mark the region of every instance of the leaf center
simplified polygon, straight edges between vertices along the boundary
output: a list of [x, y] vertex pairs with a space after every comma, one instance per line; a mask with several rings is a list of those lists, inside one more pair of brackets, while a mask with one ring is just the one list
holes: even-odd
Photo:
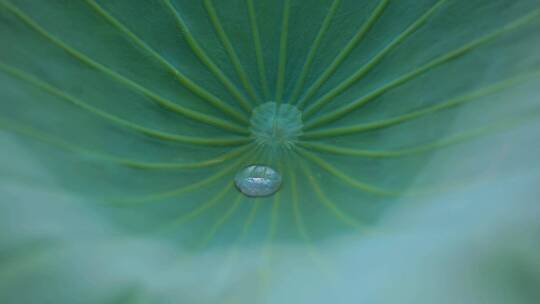
[[254, 109], [250, 120], [251, 124], [250, 129], [258, 144], [270, 149], [292, 149], [298, 138], [302, 133], [303, 124], [302, 119], [302, 113], [294, 106], [287, 104], [278, 104], [274, 102], [267, 102]]

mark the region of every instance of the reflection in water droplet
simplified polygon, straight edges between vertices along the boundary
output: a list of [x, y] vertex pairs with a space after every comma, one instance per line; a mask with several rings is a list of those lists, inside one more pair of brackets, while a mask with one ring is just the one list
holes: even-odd
[[238, 190], [247, 196], [252, 197], [259, 197], [270, 196], [278, 191], [282, 182], [282, 177], [278, 172], [269, 166], [259, 165], [251, 165], [238, 172], [235, 178], [235, 184]]

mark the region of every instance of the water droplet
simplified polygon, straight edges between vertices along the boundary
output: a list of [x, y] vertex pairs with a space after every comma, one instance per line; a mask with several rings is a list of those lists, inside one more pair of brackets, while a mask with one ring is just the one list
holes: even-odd
[[278, 191], [282, 182], [282, 177], [278, 172], [269, 166], [259, 165], [251, 165], [238, 172], [235, 178], [235, 184], [238, 190], [247, 196], [252, 197], [263, 197], [272, 195]]

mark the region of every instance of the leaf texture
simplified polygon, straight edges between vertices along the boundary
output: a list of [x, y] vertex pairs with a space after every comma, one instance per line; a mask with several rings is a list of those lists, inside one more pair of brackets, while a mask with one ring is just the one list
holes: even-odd
[[[0, 301], [7, 303], [31, 303], [43, 296], [43, 303], [163, 303], [174, 297], [176, 303], [271, 303], [267, 290], [282, 290], [273, 283], [272, 266], [293, 255], [278, 251], [289, 246], [299, 249], [319, 272], [333, 278], [337, 269], [322, 254], [325, 244], [341, 238], [374, 239], [384, 230], [386, 213], [417, 208], [419, 202], [458, 192], [480, 181], [497, 180], [527, 166], [512, 161], [538, 148], [540, 64], [540, 5], [538, 1], [386, 0], [199, 0], [128, 1], [76, 0], [0, 0], [0, 130], [5, 148], [0, 153], [2, 191], [0, 209], [12, 220], [2, 225], [0, 265]], [[267, 101], [294, 106], [302, 113], [301, 135], [290, 145], [271, 149], [257, 141], [252, 113]], [[283, 175], [283, 184], [277, 195], [261, 198], [244, 197], [233, 185], [235, 173], [252, 163], [272, 166]], [[204, 277], [215, 283], [192, 294], [183, 290], [202, 282]], [[526, 136], [525, 147], [510, 146], [508, 137]], [[63, 283], [80, 274], [72, 290], [62, 290]], [[28, 280], [31, 292], [20, 296], [22, 280]], [[110, 269], [92, 269], [91, 264], [118, 264]], [[33, 210], [29, 213], [11, 206], [16, 202]], [[181, 295], [169, 291], [174, 284], [183, 286]], [[90, 287], [89, 280], [113, 276]], [[165, 293], [149, 281], [160, 279]], [[238, 282], [247, 288], [241, 291], [230, 286]], [[356, 298], [343, 294], [345, 304]], [[237, 266], [244, 259], [247, 269]], [[229, 267], [216, 266], [218, 260]], [[296, 303], [307, 301], [300, 295]]]

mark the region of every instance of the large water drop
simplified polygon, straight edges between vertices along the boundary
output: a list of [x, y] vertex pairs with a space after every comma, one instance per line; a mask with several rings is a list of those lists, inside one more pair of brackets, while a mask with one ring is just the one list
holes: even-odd
[[238, 172], [235, 178], [235, 184], [238, 190], [247, 196], [252, 197], [262, 197], [269, 196], [277, 192], [281, 186], [282, 178], [280, 174], [274, 169], [268, 166], [260, 165], [251, 165]]

